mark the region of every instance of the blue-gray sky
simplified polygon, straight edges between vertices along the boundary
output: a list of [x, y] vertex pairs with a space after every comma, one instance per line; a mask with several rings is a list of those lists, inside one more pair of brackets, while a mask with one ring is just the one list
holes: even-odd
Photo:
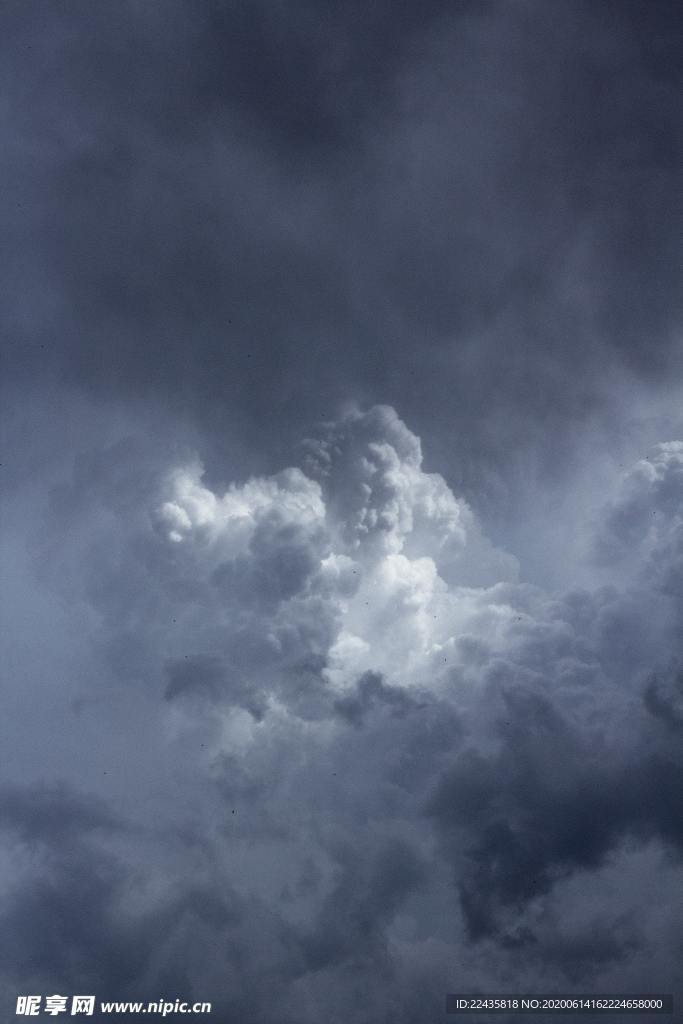
[[491, 0], [362, 2], [6, 2], [0, 11], [2, 148], [2, 710], [0, 732], [0, 998], [11, 1016], [19, 993], [92, 993], [103, 999], [209, 999], [224, 1024], [371, 1024], [442, 1019], [447, 990], [673, 990], [679, 985], [683, 916], [673, 896], [681, 888], [683, 683], [683, 348], [681, 342], [681, 14], [674, 0]]

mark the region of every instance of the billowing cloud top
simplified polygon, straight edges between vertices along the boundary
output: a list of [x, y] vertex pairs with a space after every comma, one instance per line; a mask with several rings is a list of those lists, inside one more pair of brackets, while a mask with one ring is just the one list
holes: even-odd
[[[520, 581], [517, 561], [485, 540], [472, 512], [439, 475], [424, 471], [419, 440], [389, 406], [349, 411], [300, 447], [300, 466], [216, 490], [206, 484], [197, 460], [166, 473], [143, 471], [142, 452], [129, 445], [101, 451], [52, 493], [55, 506], [66, 510], [61, 543], [44, 550], [42, 574], [64, 593], [66, 562], [86, 586], [70, 595], [70, 629], [87, 624], [87, 640], [71, 682], [73, 717], [66, 727], [88, 764], [105, 764], [87, 786], [69, 780], [68, 761], [56, 757], [61, 784], [16, 779], [0, 792], [0, 811], [8, 843], [3, 927], [12, 938], [6, 985], [89, 987], [121, 998], [160, 991], [211, 999], [227, 1021], [250, 1014], [260, 1020], [312, 1021], [332, 1002], [348, 1020], [419, 1019], [424, 1003], [440, 1013], [443, 991], [465, 987], [502, 988], [512, 969], [527, 987], [672, 987], [671, 937], [683, 924], [666, 893], [681, 884], [681, 549], [683, 444], [663, 443], [624, 475], [621, 492], [606, 503], [594, 544], [596, 580], [613, 570], [615, 582], [554, 594]], [[37, 922], [55, 919], [58, 892], [60, 929], [34, 950]]]
[[[374, 407], [366, 413], [354, 411], [324, 429], [322, 437], [302, 444], [302, 467], [230, 488], [220, 497], [201, 484], [202, 468], [197, 464], [169, 475], [169, 496], [156, 511], [155, 521], [168, 540], [182, 548], [181, 559], [207, 587], [207, 608], [221, 620], [230, 606], [230, 619], [212, 656], [231, 659], [232, 644], [242, 644], [246, 632], [261, 637], [270, 656], [279, 658], [286, 648], [295, 677], [289, 685], [299, 686], [295, 666], [320, 664], [320, 684], [351, 688], [364, 671], [389, 674], [395, 685], [435, 687], [454, 663], [456, 636], [487, 617], [476, 597], [463, 589], [475, 579], [517, 570], [515, 560], [486, 543], [467, 504], [455, 497], [441, 476], [423, 471], [420, 442], [390, 407]], [[224, 697], [230, 701], [231, 689], [226, 677]], [[502, 624], [507, 616], [502, 604], [498, 612]]]

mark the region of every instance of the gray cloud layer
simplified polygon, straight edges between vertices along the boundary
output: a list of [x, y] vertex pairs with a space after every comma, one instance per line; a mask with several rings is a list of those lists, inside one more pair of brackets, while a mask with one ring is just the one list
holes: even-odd
[[0, 717], [0, 1000], [12, 1016], [17, 993], [88, 992], [115, 999], [208, 998], [221, 1022], [416, 1022], [441, 1016], [446, 990], [672, 989], [678, 983], [683, 917], [672, 895], [681, 887], [683, 455], [681, 401], [680, 13], [675, 3], [614, 2], [308, 3], [16, 3], [2, 8], [3, 233], [2, 576], [3, 713]]
[[[680, 363], [680, 109], [676, 60], [681, 25], [671, 4], [498, 3], [342, 5], [190, 4], [174, 0], [161, 11], [141, 3], [72, 5], [65, 9], [27, 3], [5, 5], [5, 237], [13, 258], [7, 272], [8, 365], [33, 381], [55, 377], [103, 396], [142, 398], [193, 416], [221, 452], [220, 433], [251, 439], [252, 459], [298, 437], [340, 400], [390, 401], [413, 422], [442, 466], [455, 455], [466, 485], [482, 490], [483, 474], [530, 453], [548, 469], [565, 461], [571, 450], [568, 434], [604, 411], [610, 425], [635, 379], [661, 385]], [[554, 430], [552, 454], [544, 440]]]
[[[100, 451], [52, 491], [52, 542], [40, 554], [42, 586], [68, 597], [65, 629], [88, 637], [68, 677], [45, 700], [61, 709], [60, 749], [41, 759], [33, 745], [23, 751], [25, 767], [0, 793], [7, 866], [2, 928], [12, 952], [6, 963], [6, 989], [88, 988], [106, 998], [211, 998], [223, 1020], [396, 1019], [410, 1021], [441, 1011], [444, 991], [460, 987], [503, 988], [511, 970], [530, 987], [672, 988], [683, 922], [669, 895], [681, 879], [680, 633], [683, 442], [664, 443], [624, 475], [621, 492], [607, 503], [595, 551], [603, 572], [629, 558], [630, 572], [621, 584], [553, 594], [517, 580], [517, 564], [484, 539], [471, 510], [438, 475], [424, 472], [420, 442], [389, 407], [350, 411], [301, 447], [302, 466], [213, 491], [195, 460], [168, 471], [132, 445]], [[47, 727], [39, 706], [27, 726], [18, 694], [19, 747]], [[42, 781], [48, 759], [60, 785]], [[634, 515], [647, 524], [634, 535]]]

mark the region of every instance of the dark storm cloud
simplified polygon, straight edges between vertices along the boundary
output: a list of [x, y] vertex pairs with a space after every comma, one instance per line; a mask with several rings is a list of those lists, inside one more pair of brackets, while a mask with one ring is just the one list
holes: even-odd
[[16, 787], [4, 786], [0, 791], [0, 824], [3, 828], [14, 830], [26, 844], [48, 841], [53, 844], [72, 841], [80, 835], [99, 829], [112, 829], [116, 823], [110, 812], [95, 801], [86, 799], [70, 792], [63, 785], [54, 784], [31, 787]]
[[386, 955], [383, 933], [386, 926], [409, 894], [424, 878], [424, 867], [412, 849], [404, 843], [395, 840], [369, 857], [366, 850], [360, 859], [357, 851], [347, 849], [339, 851], [339, 877], [329, 895], [321, 907], [313, 934], [305, 937], [303, 946], [307, 959], [307, 969], [316, 971], [332, 964], [339, 965], [349, 960], [356, 961], [367, 971], [370, 961], [379, 955], [383, 959]]
[[[680, 443], [661, 444], [625, 476], [621, 495], [605, 509], [597, 552], [619, 565], [626, 558], [637, 587], [629, 592], [573, 593], [552, 613], [555, 625], [573, 623], [580, 633], [520, 621], [521, 644], [511, 643], [505, 658], [488, 676], [501, 707], [494, 725], [499, 738], [492, 753], [483, 754], [475, 748], [464, 749], [438, 785], [430, 808], [456, 861], [455, 870], [470, 934], [475, 940], [508, 928], [523, 908], [549, 892], [560, 878], [578, 870], [596, 870], [623, 843], [657, 837], [679, 856], [683, 850], [683, 808], [678, 780], [683, 769], [678, 739], [680, 692], [676, 661], [661, 672], [647, 672], [646, 658], [680, 658], [680, 537], [683, 484]], [[570, 679], [588, 681], [599, 664], [612, 712], [622, 725], [614, 734], [606, 722], [598, 743], [588, 719], [576, 710], [582, 683], [568, 702]], [[617, 711], [632, 686], [642, 702]], [[644, 625], [635, 647], [626, 640], [640, 622]], [[628, 676], [640, 659], [642, 683]], [[644, 637], [664, 628], [654, 647]], [[561, 682], [563, 661], [570, 671]], [[650, 608], [645, 621], [644, 600]]]
[[683, 612], [683, 448], [680, 438], [680, 12], [674, 3], [502, 2], [142, 3], [117, 3], [6, 3], [2, 9], [3, 322], [3, 576], [13, 594], [4, 604], [3, 785], [0, 789], [2, 998], [13, 1010], [18, 992], [80, 990], [117, 999], [210, 998], [221, 1021], [411, 1024], [439, 1014], [448, 988], [505, 989], [512, 975], [530, 989], [673, 987], [683, 923], [670, 895], [681, 883], [680, 623]]
[[400, 689], [388, 686], [380, 674], [367, 672], [359, 680], [354, 694], [335, 700], [334, 706], [339, 715], [355, 727], [362, 726], [365, 716], [377, 708], [385, 708], [393, 715], [404, 715], [420, 706], [418, 701]]
[[649, 712], [662, 722], [668, 728], [675, 732], [683, 731], [683, 670], [673, 668], [662, 678], [655, 674], [647, 683], [643, 697], [645, 706]]
[[460, 849], [463, 832], [472, 838], [466, 842], [465, 868], [458, 864], [457, 874], [463, 906], [471, 938], [480, 939], [501, 926], [498, 914], [507, 909], [517, 913], [529, 902], [548, 893], [558, 879], [571, 871], [596, 869], [619, 843], [631, 836], [662, 838], [681, 854], [683, 850], [683, 807], [678, 779], [683, 769], [679, 748], [651, 745], [639, 750], [595, 753], [543, 698], [518, 695], [508, 700], [507, 719], [501, 723], [502, 747], [493, 759], [466, 752], [440, 783], [431, 809], [446, 837], [455, 834]]
[[33, 970], [59, 985], [66, 973], [75, 978], [92, 971], [110, 973], [114, 984], [123, 983], [143, 951], [132, 949], [117, 935], [111, 913], [113, 900], [124, 881], [124, 872], [114, 857], [101, 849], [101, 837], [119, 827], [107, 810], [61, 786], [4, 787], [0, 799], [0, 821], [3, 827], [18, 835], [25, 855], [34, 858], [34, 868], [27, 879], [15, 882], [9, 900], [4, 904], [0, 926], [6, 958], [4, 969], [23, 978]]
[[[0, 797], [0, 827], [16, 831], [21, 845], [10, 848], [18, 863], [17, 878], [0, 914], [4, 974], [21, 988], [27, 985], [64, 993], [65, 986], [99, 990], [104, 996], [118, 999], [122, 992], [134, 998], [140, 987], [167, 991], [169, 999], [186, 997], [191, 990], [180, 964], [170, 973], [163, 967], [155, 978], [146, 977], [165, 936], [191, 922], [205, 923], [212, 929], [230, 929], [241, 921], [239, 901], [233, 893], [206, 892], [200, 883], [187, 882], [151, 903], [141, 883], [141, 865], [131, 874], [130, 863], [121, 849], [109, 849], [103, 840], [122, 827], [106, 810], [61, 786], [4, 788]], [[25, 878], [20, 865], [25, 857], [34, 859], [31, 870]]]
[[219, 658], [208, 655], [191, 657], [187, 654], [183, 660], [169, 663], [166, 667], [168, 682], [165, 692], [166, 698], [170, 700], [188, 691], [202, 693], [210, 697], [216, 697], [220, 686], [225, 677], [225, 667]]
[[[312, 480], [296, 468], [213, 491], [194, 462], [165, 474], [152, 449], [128, 441], [80, 459], [68, 478], [51, 492], [52, 526], [42, 525], [41, 574], [72, 606], [70, 632], [86, 623], [97, 677], [78, 669], [82, 709], [66, 726], [85, 763], [93, 763], [92, 745], [110, 747], [104, 772], [81, 775], [78, 789], [102, 794], [98, 803], [62, 786], [5, 787], [0, 804], [3, 819], [24, 844], [39, 844], [47, 859], [12, 875], [2, 926], [18, 936], [5, 981], [11, 993], [30, 976], [34, 988], [77, 983], [114, 998], [210, 997], [226, 1019], [305, 1021], [333, 1001], [340, 1020], [384, 1019], [401, 1001], [404, 1022], [421, 1019], [412, 990], [429, 1002], [451, 985], [453, 961], [464, 978], [494, 988], [510, 969], [550, 986], [625, 983], [632, 971], [650, 969], [646, 949], [659, 958], [658, 977], [671, 979], [668, 956], [682, 923], [662, 910], [660, 888], [645, 907], [640, 888], [680, 881], [681, 820], [675, 677], [657, 664], [681, 656], [676, 590], [668, 585], [681, 511], [680, 445], [664, 444], [625, 475], [623, 489], [604, 510], [599, 535], [626, 536], [631, 567], [623, 585], [552, 595], [515, 581], [475, 587], [457, 583], [469, 544], [501, 566], [500, 556], [483, 545], [472, 514], [437, 475], [423, 472], [419, 441], [388, 407], [351, 412], [303, 446]], [[643, 522], [658, 526], [632, 536], [624, 510], [635, 503]], [[107, 702], [125, 697], [129, 710], [121, 721]], [[126, 736], [138, 715], [145, 721], [142, 734]], [[37, 941], [38, 921], [58, 922]], [[477, 948], [485, 948], [486, 969], [477, 966]], [[451, 583], [435, 574], [443, 560]], [[136, 767], [120, 784], [125, 761]]]
[[499, 472], [520, 446], [531, 445], [548, 465], [560, 465], [568, 443], [564, 435], [547, 451], [547, 431], [574, 425], [616, 400], [605, 375], [626, 370], [661, 384], [672, 367], [680, 292], [680, 109], [675, 61], [670, 60], [679, 21], [664, 11], [645, 18], [637, 5], [494, 3], [388, 5], [167, 4], [163, 10], [137, 3], [41, 8], [19, 3], [5, 8], [7, 240], [15, 256], [8, 278], [10, 366], [34, 379], [52, 375], [119, 400], [137, 395], [193, 417], [221, 450], [220, 430], [247, 438], [261, 460], [338, 402], [351, 397], [395, 402], [425, 435], [440, 466], [460, 455], [464, 483], [483, 460]]

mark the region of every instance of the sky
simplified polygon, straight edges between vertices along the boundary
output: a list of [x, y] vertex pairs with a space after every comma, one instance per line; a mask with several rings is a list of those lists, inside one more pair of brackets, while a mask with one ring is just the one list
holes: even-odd
[[0, 1002], [13, 1020], [18, 995], [93, 994], [99, 999], [210, 1001], [220, 1024], [414, 1024], [445, 1019], [446, 992], [675, 992], [682, 1012], [683, 884], [683, 411], [681, 7], [672, 0], [345, 0], [5, 1], [0, 12], [1, 442]]

